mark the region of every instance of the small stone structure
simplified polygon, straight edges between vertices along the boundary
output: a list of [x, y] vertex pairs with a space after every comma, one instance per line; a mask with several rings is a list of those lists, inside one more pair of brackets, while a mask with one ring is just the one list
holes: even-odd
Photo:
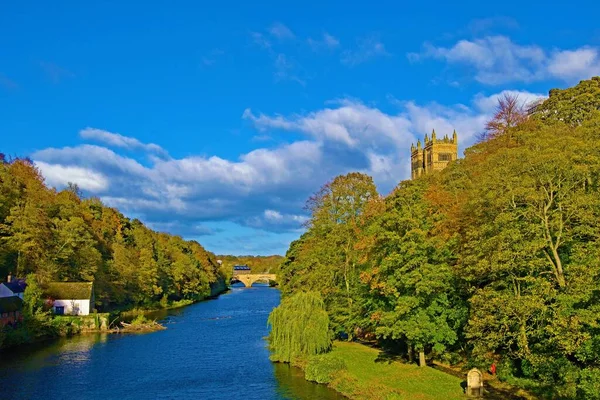
[[483, 375], [478, 369], [474, 368], [468, 372], [467, 377], [467, 385], [466, 392], [467, 396], [474, 397], [482, 397], [484, 392], [483, 391]]
[[246, 287], [250, 287], [257, 281], [264, 281], [268, 282], [277, 280], [277, 276], [274, 274], [243, 274], [239, 275], [234, 275], [233, 278], [243, 283]]

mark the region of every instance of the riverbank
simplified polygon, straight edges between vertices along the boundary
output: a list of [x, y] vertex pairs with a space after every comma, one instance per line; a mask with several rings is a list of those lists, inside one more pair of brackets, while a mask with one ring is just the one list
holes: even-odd
[[118, 314], [121, 319], [132, 319], [138, 316], [166, 310], [170, 310], [184, 307], [203, 301], [213, 299], [230, 290], [230, 289], [224, 279], [221, 279], [211, 285], [211, 291], [209, 295], [205, 297], [193, 300], [191, 299], [185, 299], [162, 303], [162, 301], [157, 303], [153, 306], [145, 307], [137, 307], [130, 309], [120, 310]]
[[[396, 399], [414, 399], [433, 400], [440, 399], [455, 400], [464, 399], [461, 379], [430, 367], [422, 367], [412, 364], [406, 364], [393, 361], [383, 355], [381, 351], [358, 343], [340, 342], [335, 342], [332, 351], [321, 357], [319, 363], [338, 364], [342, 362], [343, 368], [339, 369], [331, 374], [328, 386], [351, 399], [373, 400]], [[310, 366], [310, 361], [299, 366], [307, 371]]]
[[[464, 390], [466, 374], [459, 370], [439, 363], [434, 363], [433, 367], [420, 367], [415, 364], [407, 364], [396, 360], [378, 349], [363, 344], [339, 341], [334, 343], [332, 351], [324, 355], [317, 356], [294, 364], [304, 370], [306, 379], [325, 384], [350, 399], [373, 400], [396, 400], [411, 399], [434, 400], [456, 400], [465, 398]], [[536, 398], [523, 390], [511, 386], [486, 373], [485, 378], [486, 399], [508, 400], [531, 400]]]
[[[211, 291], [208, 296], [194, 300], [183, 300], [171, 302], [153, 307], [114, 311], [110, 313], [95, 313], [85, 316], [55, 316], [48, 314], [41, 314], [27, 319], [15, 328], [9, 327], [0, 328], [0, 351], [7, 349], [63, 337], [71, 337], [82, 334], [93, 333], [122, 333], [123, 329], [112, 329], [114, 321], [131, 320], [139, 316], [145, 316], [154, 312], [180, 308], [210, 299], [216, 298], [230, 289], [223, 278], [211, 285]], [[145, 329], [151, 331], [157, 329]]]
[[168, 329], [149, 334], [87, 334], [7, 351], [0, 354], [0, 383], [2, 387], [2, 399], [110, 400], [115, 399], [141, 400], [152, 399], [193, 399], [214, 400], [241, 397], [245, 400], [344, 400], [341, 395], [324, 385], [317, 385], [305, 380], [303, 371], [284, 365], [273, 365], [269, 359], [269, 351], [263, 338], [269, 334], [267, 320], [269, 313], [280, 301], [280, 291], [259, 284], [250, 289], [235, 285], [230, 291], [213, 300], [200, 302], [190, 306], [164, 312], [157, 318]]

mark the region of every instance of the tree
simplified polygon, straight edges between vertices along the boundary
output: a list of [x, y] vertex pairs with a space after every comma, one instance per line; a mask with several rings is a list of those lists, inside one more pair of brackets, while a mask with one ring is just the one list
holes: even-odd
[[330, 330], [328, 314], [325, 310], [323, 300], [317, 292], [298, 292], [291, 296], [283, 299], [280, 305], [271, 312], [268, 322], [271, 328], [269, 339], [270, 347], [273, 352], [271, 359], [280, 362], [291, 362], [298, 358], [324, 353], [330, 350], [332, 343], [332, 336]]
[[531, 111], [534, 118], [542, 121], [547, 124], [564, 123], [572, 126], [578, 126], [598, 115], [600, 108], [600, 77], [596, 76], [589, 80], [584, 80], [574, 87], [562, 90], [558, 89], [553, 89], [549, 91], [549, 98], [542, 103], [534, 107]]
[[499, 97], [493, 118], [486, 123], [485, 130], [479, 137], [479, 141], [486, 141], [497, 137], [507, 132], [522, 123], [527, 119], [527, 111], [528, 105], [520, 101], [518, 95], [506, 93]]
[[27, 285], [24, 292], [23, 297], [23, 307], [24, 313], [26, 317], [34, 317], [42, 312], [44, 303], [43, 296], [43, 292], [41, 288], [38, 283], [38, 277], [34, 274], [29, 274], [26, 279]]
[[371, 236], [371, 249], [366, 261], [370, 267], [363, 272], [362, 281], [370, 287], [369, 296], [374, 298], [370, 308], [371, 318], [375, 323], [375, 332], [379, 338], [405, 342], [408, 346], [410, 359], [414, 350], [418, 350], [421, 366], [425, 366], [425, 350], [431, 348], [439, 354], [458, 340], [460, 327], [464, 322], [466, 311], [464, 304], [458, 295], [450, 264], [455, 258], [446, 242], [433, 234], [437, 216], [431, 210], [425, 195], [428, 188], [428, 180], [421, 179], [413, 182], [403, 182], [386, 200], [387, 208], [380, 216], [373, 219], [367, 230], [367, 235]]

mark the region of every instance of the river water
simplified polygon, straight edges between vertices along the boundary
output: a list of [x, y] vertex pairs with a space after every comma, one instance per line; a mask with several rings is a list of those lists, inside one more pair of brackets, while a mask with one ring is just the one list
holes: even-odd
[[265, 285], [256, 285], [251, 288], [235, 286], [231, 291], [215, 299], [156, 315], [168, 329], [143, 335], [124, 335], [110, 334], [84, 335], [0, 354], [0, 399], [88, 400], [105, 399], [237, 399], [252, 400], [289, 399], [340, 400], [341, 396], [326, 387], [305, 381], [302, 371], [285, 365], [271, 363], [268, 358], [269, 354], [264, 337], [268, 335], [267, 320], [269, 312], [280, 302], [280, 292]]

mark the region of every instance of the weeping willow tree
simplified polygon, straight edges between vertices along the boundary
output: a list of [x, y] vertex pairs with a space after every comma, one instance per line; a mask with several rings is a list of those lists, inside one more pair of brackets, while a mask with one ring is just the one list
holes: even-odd
[[330, 330], [329, 316], [325, 310], [323, 300], [317, 292], [299, 292], [284, 299], [281, 304], [272, 311], [267, 322], [272, 327], [269, 339], [272, 352], [271, 359], [278, 362], [291, 362], [294, 358], [319, 354], [330, 351], [332, 343], [332, 336]]

